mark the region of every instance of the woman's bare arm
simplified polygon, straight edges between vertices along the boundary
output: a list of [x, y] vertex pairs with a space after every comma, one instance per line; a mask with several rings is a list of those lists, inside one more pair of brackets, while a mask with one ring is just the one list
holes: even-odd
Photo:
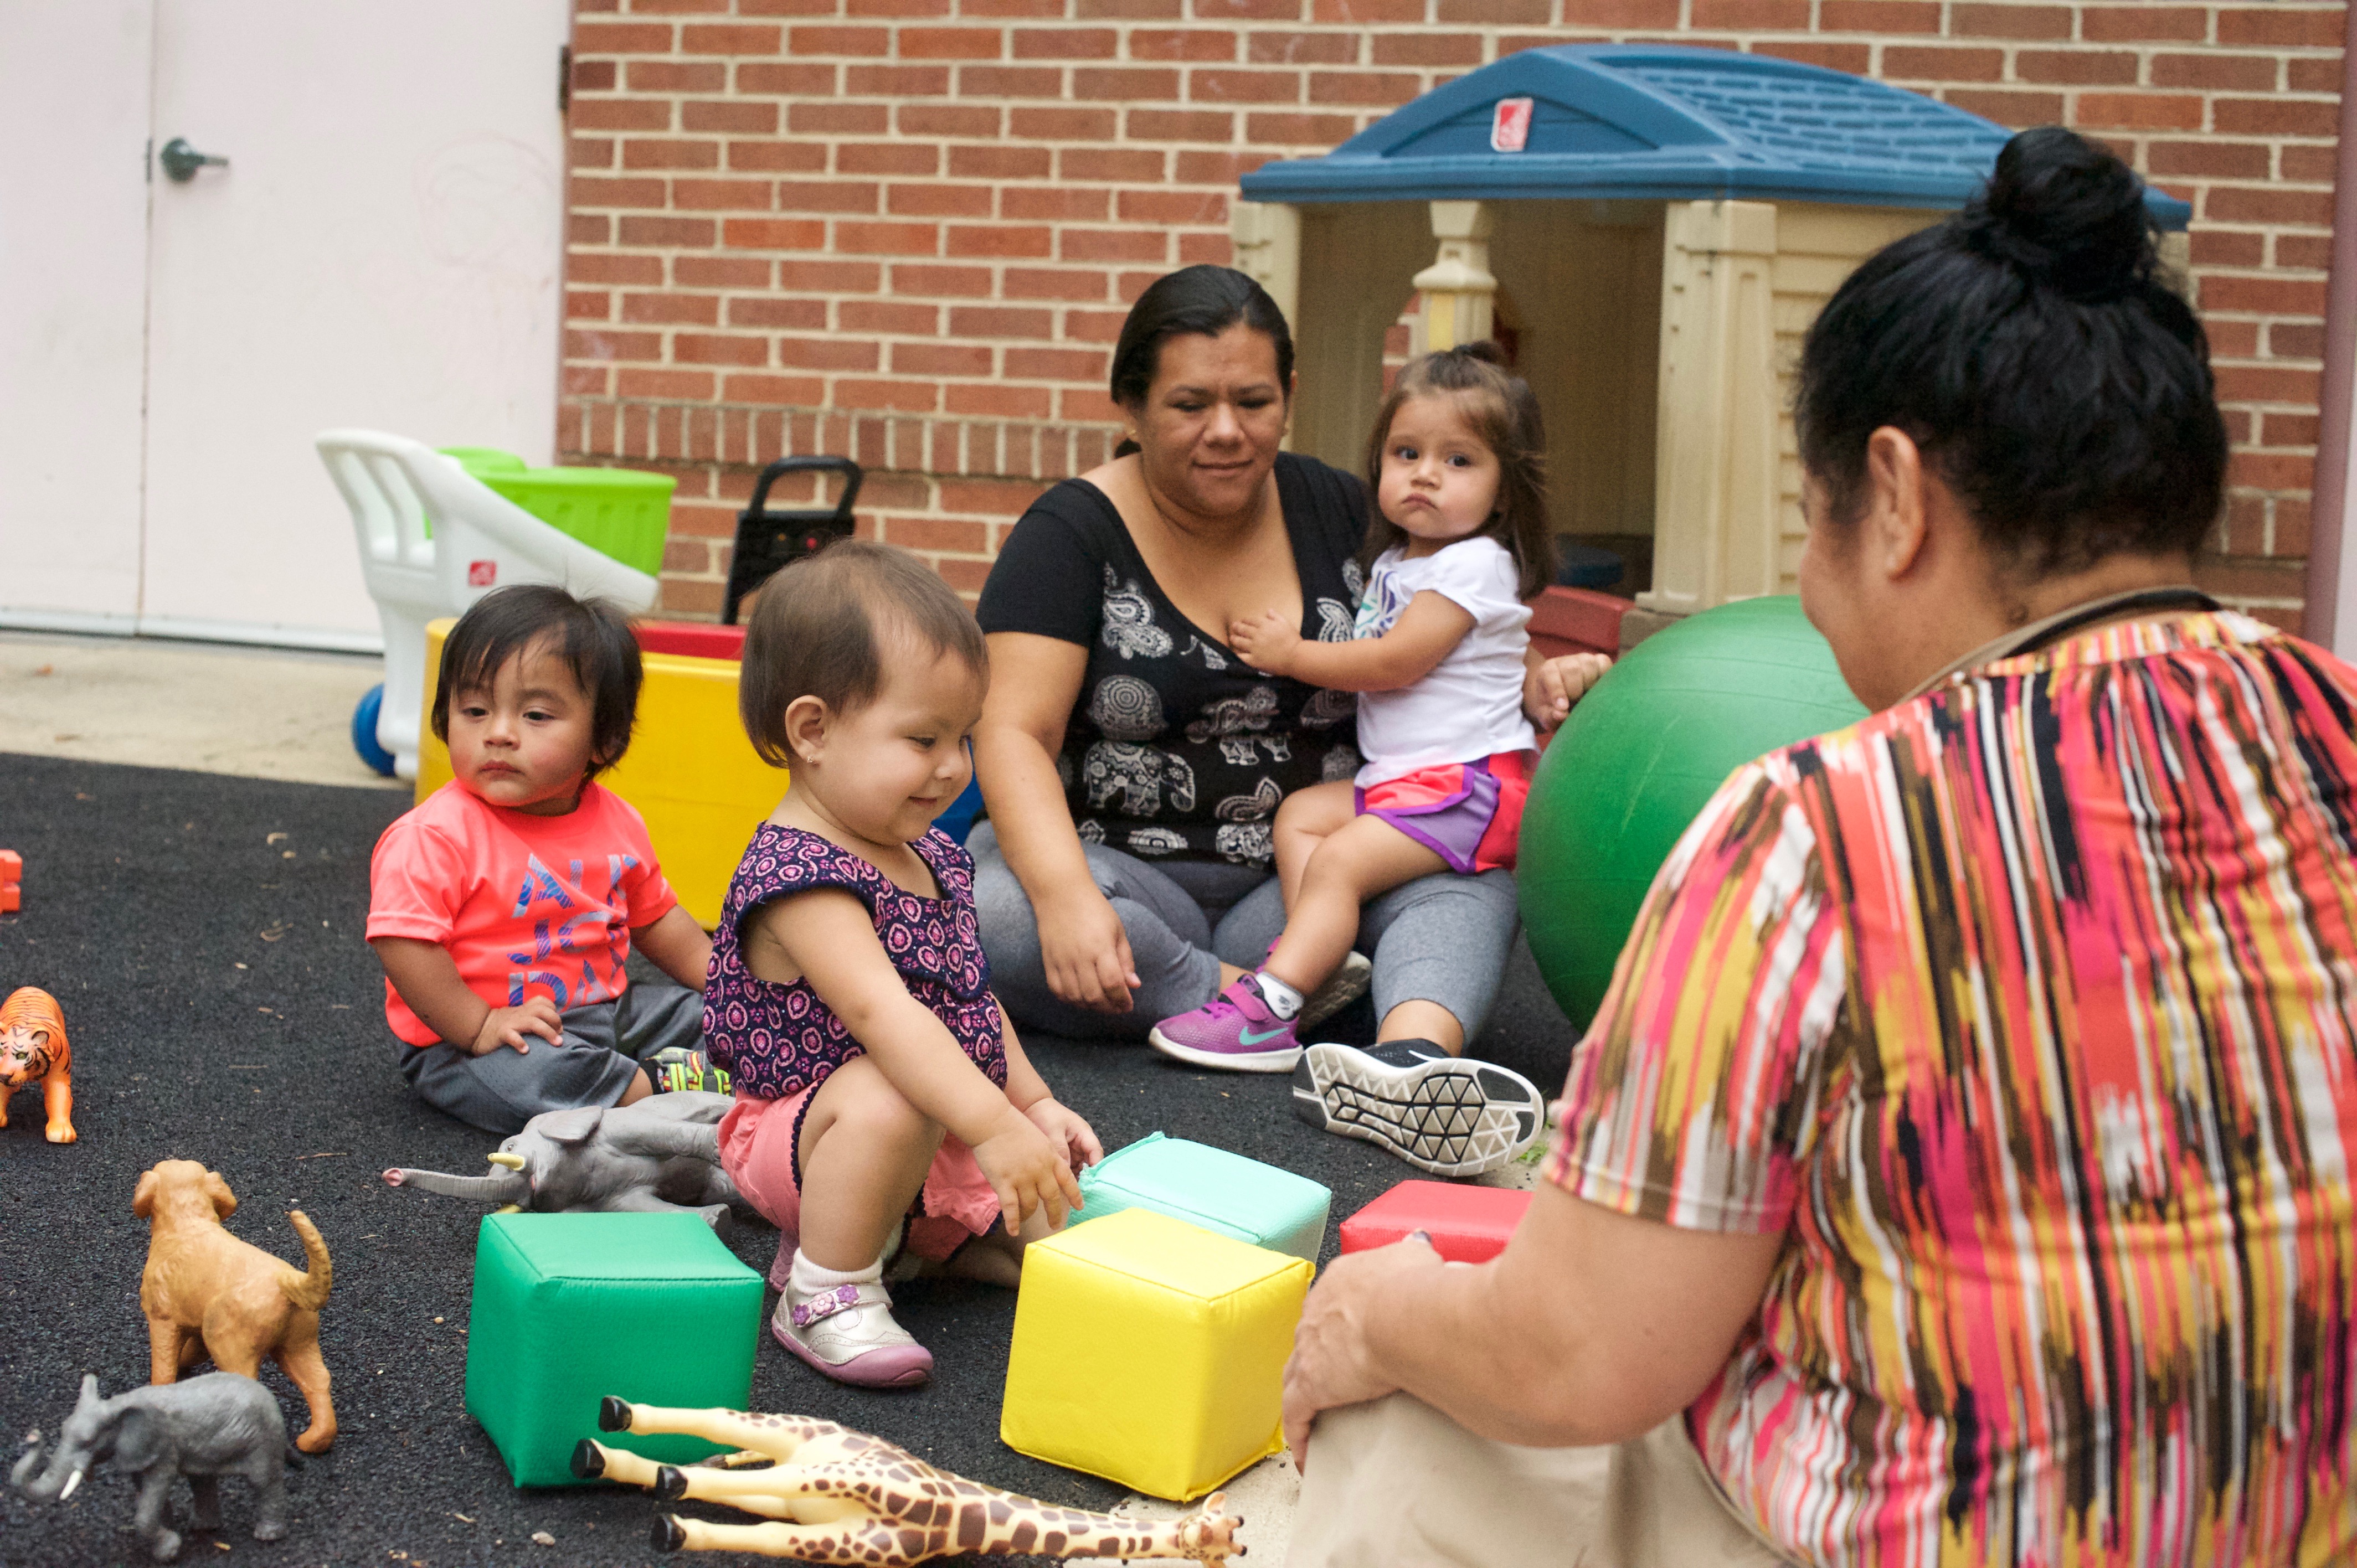
[[1231, 646], [1254, 668], [1323, 688], [1356, 692], [1394, 691], [1412, 684], [1437, 667], [1476, 625], [1473, 615], [1439, 592], [1417, 591], [1394, 624], [1380, 637], [1329, 643], [1304, 639], [1296, 627], [1275, 611], [1230, 628]]

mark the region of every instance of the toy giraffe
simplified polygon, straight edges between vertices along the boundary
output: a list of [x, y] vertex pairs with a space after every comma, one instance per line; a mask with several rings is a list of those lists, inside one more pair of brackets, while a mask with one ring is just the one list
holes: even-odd
[[896, 1445], [826, 1421], [799, 1416], [635, 1405], [610, 1396], [602, 1402], [598, 1425], [608, 1432], [691, 1434], [738, 1450], [686, 1468], [660, 1466], [640, 1455], [585, 1439], [576, 1447], [571, 1467], [582, 1478], [606, 1477], [651, 1488], [660, 1498], [713, 1500], [780, 1522], [726, 1526], [666, 1514], [654, 1525], [654, 1544], [662, 1551], [736, 1551], [824, 1563], [899, 1568], [952, 1553], [1104, 1558], [1179, 1558], [1219, 1565], [1245, 1552], [1232, 1539], [1243, 1520], [1223, 1514], [1224, 1494], [1213, 1492], [1197, 1511], [1175, 1520], [1135, 1520], [1048, 1505], [940, 1471]]

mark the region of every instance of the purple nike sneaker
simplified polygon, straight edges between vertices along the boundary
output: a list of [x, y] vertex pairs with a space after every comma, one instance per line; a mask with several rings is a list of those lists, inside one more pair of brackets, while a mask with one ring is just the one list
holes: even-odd
[[1149, 1044], [1163, 1054], [1196, 1066], [1236, 1071], [1275, 1073], [1290, 1072], [1302, 1053], [1294, 1021], [1278, 1018], [1266, 1004], [1254, 974], [1246, 973], [1201, 1007], [1161, 1021], [1148, 1035]]

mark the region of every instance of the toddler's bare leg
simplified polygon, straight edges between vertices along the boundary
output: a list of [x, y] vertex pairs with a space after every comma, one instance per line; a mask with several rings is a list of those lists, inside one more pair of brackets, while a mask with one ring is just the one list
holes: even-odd
[[800, 1144], [802, 1195], [799, 1247], [815, 1266], [844, 1273], [861, 1271], [877, 1262], [892, 1230], [916, 1197], [945, 1132], [902, 1096], [871, 1058], [861, 1056], [837, 1069], [817, 1090], [805, 1117]]
[[1314, 990], [1340, 965], [1356, 938], [1361, 907], [1376, 895], [1447, 867], [1442, 856], [1377, 817], [1360, 816], [1325, 839], [1310, 858], [1297, 898], [1290, 903], [1287, 925], [1265, 964], [1270, 973], [1305, 994]]
[[1286, 908], [1289, 912], [1296, 907], [1308, 863], [1318, 845], [1332, 834], [1348, 826], [1356, 815], [1353, 785], [1345, 780], [1311, 786], [1287, 796], [1280, 806], [1274, 828], [1275, 861]]

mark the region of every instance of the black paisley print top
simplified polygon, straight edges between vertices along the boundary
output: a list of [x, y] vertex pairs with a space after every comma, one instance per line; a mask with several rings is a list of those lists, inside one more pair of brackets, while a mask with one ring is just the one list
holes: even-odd
[[816, 888], [835, 887], [850, 892], [871, 908], [878, 938], [912, 996], [941, 1018], [961, 1047], [995, 1083], [1003, 1087], [1007, 1073], [1001, 1015], [988, 986], [988, 964], [979, 940], [972, 893], [973, 860], [938, 828], [910, 844], [933, 874], [942, 897], [929, 899], [902, 890], [871, 864], [803, 830], [765, 823], [757, 830], [725, 898], [705, 995], [702, 1044], [713, 1061], [731, 1073], [738, 1095], [780, 1100], [813, 1087], [864, 1049], [804, 979], [783, 984], [758, 979], [743, 962], [739, 934], [743, 920], [763, 903]]
[[[1252, 671], [1218, 637], [1182, 618], [1152, 577], [1113, 503], [1094, 487], [1074, 478], [1048, 490], [1019, 520], [1005, 542], [981, 595], [978, 618], [985, 631], [1035, 633], [1085, 646], [1090, 659], [1057, 765], [1081, 838], [1148, 859], [1216, 859], [1261, 868], [1272, 865], [1272, 820], [1284, 795], [1315, 782], [1351, 778], [1361, 762], [1355, 745], [1355, 696]], [[1307, 457], [1282, 453], [1274, 470], [1304, 598], [1303, 637], [1326, 641], [1350, 640], [1362, 581], [1355, 558], [1367, 521], [1363, 487], [1355, 477]]]

